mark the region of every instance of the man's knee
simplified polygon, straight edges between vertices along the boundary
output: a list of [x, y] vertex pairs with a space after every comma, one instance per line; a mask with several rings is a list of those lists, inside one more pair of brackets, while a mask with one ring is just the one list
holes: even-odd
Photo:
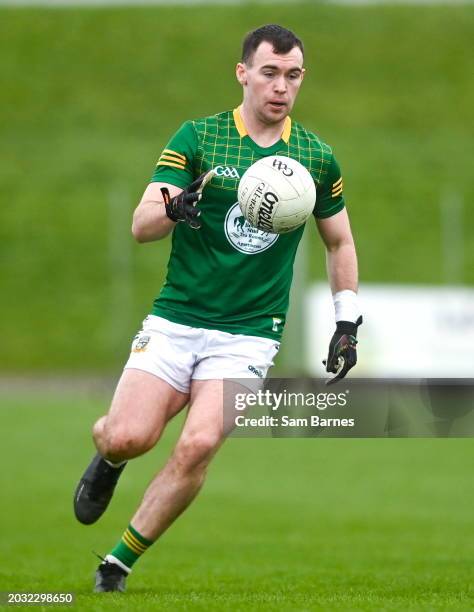
[[112, 425], [106, 422], [103, 427], [101, 441], [101, 451], [104, 456], [113, 460], [131, 459], [143, 454], [152, 448], [156, 441], [150, 436], [146, 435], [142, 432], [135, 431], [130, 427], [118, 425]]
[[174, 453], [174, 458], [178, 468], [188, 472], [198, 468], [205, 469], [212, 458], [218, 449], [221, 443], [221, 437], [215, 434], [204, 432], [190, 434], [185, 434], [179, 440]]

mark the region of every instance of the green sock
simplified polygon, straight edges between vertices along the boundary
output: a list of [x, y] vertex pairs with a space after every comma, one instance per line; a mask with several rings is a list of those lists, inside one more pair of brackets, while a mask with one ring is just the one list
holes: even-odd
[[109, 554], [116, 558], [128, 568], [130, 569], [138, 559], [148, 548], [153, 542], [153, 541], [147, 539], [137, 532], [130, 524], [124, 533], [121, 539]]

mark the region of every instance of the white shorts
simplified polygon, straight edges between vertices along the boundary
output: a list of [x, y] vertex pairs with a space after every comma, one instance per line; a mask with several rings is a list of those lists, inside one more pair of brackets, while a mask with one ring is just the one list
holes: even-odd
[[264, 379], [280, 346], [277, 341], [261, 337], [244, 335], [193, 327], [175, 323], [161, 317], [149, 315], [144, 320], [142, 329], [133, 340], [129, 359], [124, 367], [146, 371], [164, 380], [179, 391], [185, 393], [189, 392], [191, 379], [200, 380], [232, 378], [245, 379]]

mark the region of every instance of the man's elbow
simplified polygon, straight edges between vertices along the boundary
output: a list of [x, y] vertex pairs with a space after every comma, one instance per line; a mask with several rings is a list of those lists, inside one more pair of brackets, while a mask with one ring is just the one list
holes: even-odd
[[131, 232], [133, 237], [137, 243], [144, 243], [159, 240], [166, 237], [170, 232], [172, 228], [161, 225], [153, 228], [142, 223], [138, 220], [134, 219], [132, 222]]
[[132, 222], [131, 231], [132, 235], [136, 242], [140, 243], [144, 241], [143, 238], [142, 231], [139, 225], [134, 221]]
[[145, 229], [141, 223], [134, 216], [132, 223], [131, 231], [132, 235], [136, 242], [141, 243], [147, 242], [150, 239]]
[[330, 252], [336, 252], [342, 250], [351, 249], [355, 249], [355, 246], [352, 234], [344, 232], [344, 234], [336, 236], [332, 236], [332, 239], [325, 242], [326, 249]]

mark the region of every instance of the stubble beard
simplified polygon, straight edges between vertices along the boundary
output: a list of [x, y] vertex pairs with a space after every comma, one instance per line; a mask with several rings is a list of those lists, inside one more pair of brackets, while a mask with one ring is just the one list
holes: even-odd
[[270, 111], [266, 111], [264, 106], [258, 114], [258, 116], [261, 122], [268, 126], [274, 126], [283, 122], [288, 117], [290, 110], [288, 107], [285, 107], [281, 114], [275, 114]]

